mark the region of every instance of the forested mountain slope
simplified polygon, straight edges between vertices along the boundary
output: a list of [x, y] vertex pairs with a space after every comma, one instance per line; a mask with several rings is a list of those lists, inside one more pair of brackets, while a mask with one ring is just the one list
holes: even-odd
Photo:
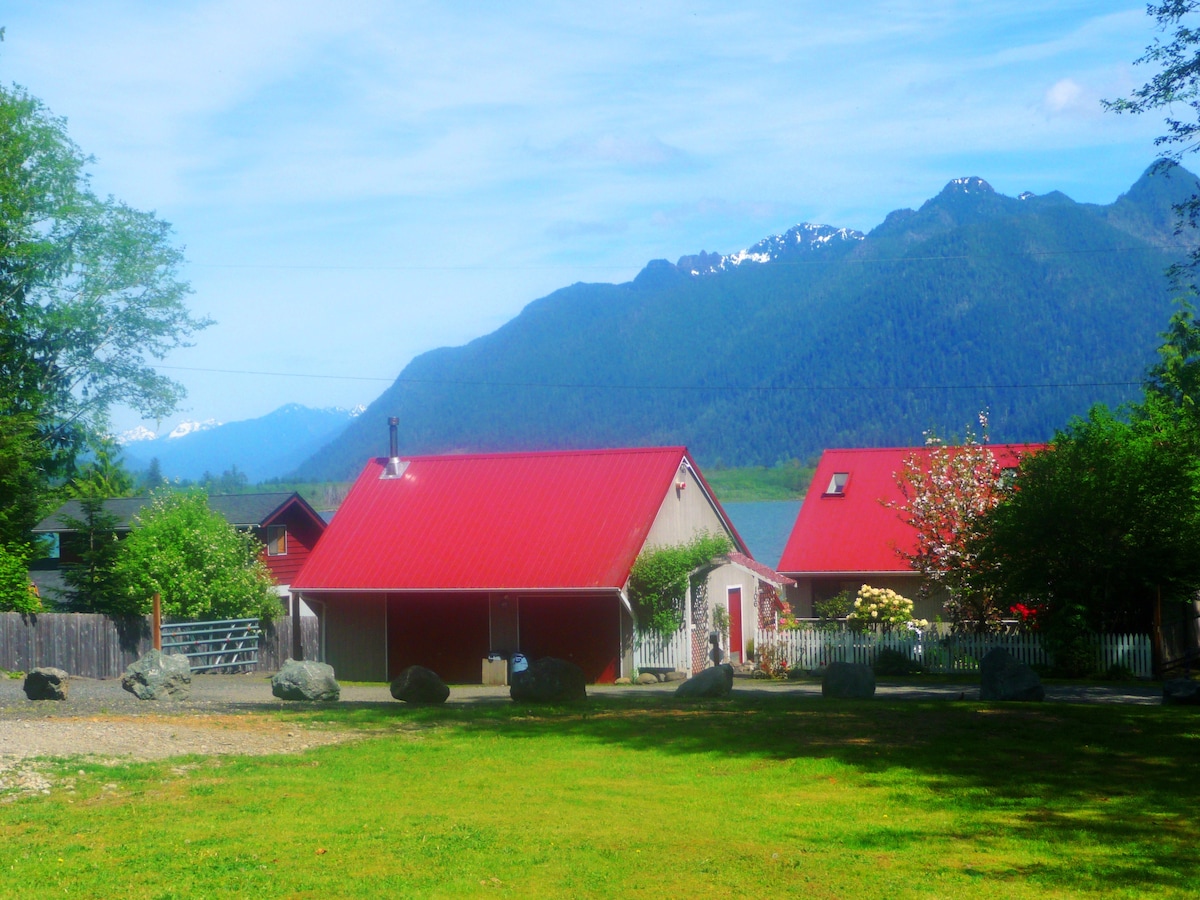
[[337, 439], [302, 465], [300, 475], [322, 479], [348, 477], [370, 456], [386, 452], [386, 416], [400, 416], [402, 453], [686, 443], [703, 464], [767, 465], [835, 446], [906, 445], [921, 442], [923, 431], [960, 432], [982, 408], [990, 409], [993, 440], [1043, 440], [1095, 401], [1115, 403], [1133, 396], [1170, 313], [1172, 293], [1163, 270], [1186, 253], [1170, 205], [1200, 189], [1194, 176], [1179, 167], [1168, 173], [1147, 174], [1110, 206], [1079, 204], [1062, 194], [1001, 196], [979, 178], [956, 179], [918, 210], [898, 210], [867, 235], [827, 226], [802, 225], [730, 257], [706, 253], [650, 263], [630, 284], [575, 284], [533, 302], [505, 326], [462, 347], [436, 349], [413, 360], [394, 383]]

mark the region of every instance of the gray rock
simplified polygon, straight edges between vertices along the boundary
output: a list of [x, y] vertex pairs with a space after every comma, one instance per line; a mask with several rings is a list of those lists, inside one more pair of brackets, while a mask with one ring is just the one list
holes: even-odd
[[675, 697], [683, 699], [727, 699], [732, 693], [734, 674], [732, 666], [727, 663], [702, 670], [696, 675], [682, 682], [675, 692]]
[[335, 678], [332, 666], [319, 662], [288, 659], [271, 681], [273, 695], [281, 699], [297, 701], [337, 701], [340, 696], [340, 687]]
[[415, 705], [432, 705], [444, 703], [450, 694], [450, 689], [435, 672], [425, 667], [414, 665], [403, 670], [390, 684], [390, 693], [395, 699]]
[[636, 683], [640, 685], [650, 685], [659, 683], [659, 678], [655, 673], [649, 672], [641, 672], [636, 679]]
[[163, 699], [186, 700], [190, 695], [191, 675], [189, 658], [183, 654], [164, 654], [160, 651], [152, 649], [126, 669], [122, 679], [122, 687], [141, 700], [159, 700]]
[[1200, 705], [1200, 684], [1188, 678], [1176, 678], [1164, 682], [1163, 689], [1163, 705]]
[[577, 665], [569, 661], [551, 657], [547, 657], [531, 662], [526, 670], [513, 673], [510, 694], [512, 700], [519, 702], [572, 702], [586, 699], [586, 675]]
[[1005, 649], [997, 647], [989, 651], [980, 661], [980, 701], [1044, 701], [1045, 692], [1038, 675], [1027, 665], [1017, 660]]
[[869, 699], [874, 697], [876, 686], [874, 673], [871, 667], [861, 663], [833, 662], [828, 665], [822, 677], [822, 697], [838, 699]]
[[55, 700], [62, 701], [67, 699], [68, 692], [69, 674], [61, 669], [50, 667], [38, 667], [27, 674], [23, 684], [24, 692], [29, 700]]

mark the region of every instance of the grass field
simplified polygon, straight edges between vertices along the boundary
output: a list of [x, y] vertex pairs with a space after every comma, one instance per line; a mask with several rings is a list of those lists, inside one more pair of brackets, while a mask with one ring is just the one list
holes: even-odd
[[509, 705], [427, 710], [388, 706], [279, 714], [301, 726], [361, 729], [364, 739], [295, 756], [178, 760], [107, 767], [77, 761], [60, 764], [64, 783], [50, 795], [0, 805], [0, 896], [9, 897], [678, 897], [1195, 897], [1200, 881], [1196, 823], [1200, 759], [1200, 721], [1195, 710], [1175, 707], [985, 704], [943, 701], [873, 702], [834, 705], [817, 699], [739, 700], [686, 708], [665, 700], [614, 696], [574, 709], [532, 710]]
[[705, 477], [722, 503], [773, 500], [785, 500], [802, 499], [809, 486], [814, 473], [814, 467], [797, 465], [793, 463], [772, 467], [713, 468], [704, 470]]

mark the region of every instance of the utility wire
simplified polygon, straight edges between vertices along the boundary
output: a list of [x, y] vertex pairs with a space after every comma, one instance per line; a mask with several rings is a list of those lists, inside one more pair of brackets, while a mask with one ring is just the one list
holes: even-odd
[[387, 378], [383, 377], [211, 368], [161, 365], [156, 368], [179, 371], [274, 377], [369, 381], [406, 384], [445, 385], [464, 386], [606, 390], [717, 392], [730, 393], [763, 392], [851, 392], [918, 391], [1051, 389], [1141, 386], [1142, 381], [1045, 382], [1037, 383], [938, 385], [745, 385], [689, 385], [588, 383], [442, 379]]
[[[644, 268], [645, 264], [575, 264], [571, 263], [510, 265], [481, 264], [437, 265], [426, 264], [372, 265], [262, 263], [209, 263], [192, 261], [187, 264], [195, 268], [330, 271], [473, 271], [477, 272], [539, 270], [623, 270]], [[833, 259], [772, 259], [766, 264], [747, 259], [722, 271], [730, 271], [743, 265], [770, 265], [774, 267], [825, 266], [840, 264], [852, 264], [865, 265], [908, 262], [939, 262], [1081, 255], [1116, 254], [1144, 252], [1159, 254], [1164, 252], [1163, 248], [1152, 246], [1138, 247], [1112, 247], [1053, 250], [1026, 250], [1003, 253], [906, 256], [863, 258], [844, 256]], [[734, 254], [718, 254], [718, 258], [728, 258]]]

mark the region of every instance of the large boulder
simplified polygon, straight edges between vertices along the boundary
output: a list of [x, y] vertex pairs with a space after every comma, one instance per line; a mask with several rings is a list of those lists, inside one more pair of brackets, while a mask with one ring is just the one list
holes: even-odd
[[450, 694], [450, 689], [434, 671], [421, 666], [413, 665], [403, 670], [390, 684], [390, 693], [395, 699], [415, 705], [431, 705], [444, 703]]
[[165, 654], [153, 648], [126, 669], [122, 679], [122, 687], [141, 700], [186, 700], [190, 696], [191, 674], [189, 658], [183, 654]]
[[727, 663], [702, 670], [696, 675], [680, 683], [675, 692], [675, 697], [683, 699], [726, 699], [732, 694], [734, 675], [733, 667]]
[[24, 692], [29, 700], [66, 700], [68, 693], [69, 676], [67, 672], [61, 669], [50, 667], [38, 667], [27, 674], [23, 684]]
[[1194, 681], [1189, 678], [1178, 678], [1165, 681], [1163, 687], [1163, 705], [1200, 705], [1200, 683]]
[[569, 661], [546, 656], [530, 663], [526, 669], [512, 673], [510, 692], [511, 699], [520, 702], [572, 702], [586, 699], [586, 676], [580, 667]]
[[1003, 648], [997, 647], [989, 651], [980, 661], [980, 674], [981, 678], [980, 701], [1044, 701], [1045, 692], [1038, 675], [1027, 665], [1019, 661]]
[[822, 677], [822, 696], [837, 699], [869, 699], [874, 696], [876, 687], [875, 676], [870, 666], [861, 663], [833, 662], [828, 665]]
[[271, 683], [273, 695], [281, 699], [297, 701], [337, 701], [340, 696], [340, 687], [334, 676], [334, 669], [328, 664], [317, 662], [288, 659], [272, 679]]

